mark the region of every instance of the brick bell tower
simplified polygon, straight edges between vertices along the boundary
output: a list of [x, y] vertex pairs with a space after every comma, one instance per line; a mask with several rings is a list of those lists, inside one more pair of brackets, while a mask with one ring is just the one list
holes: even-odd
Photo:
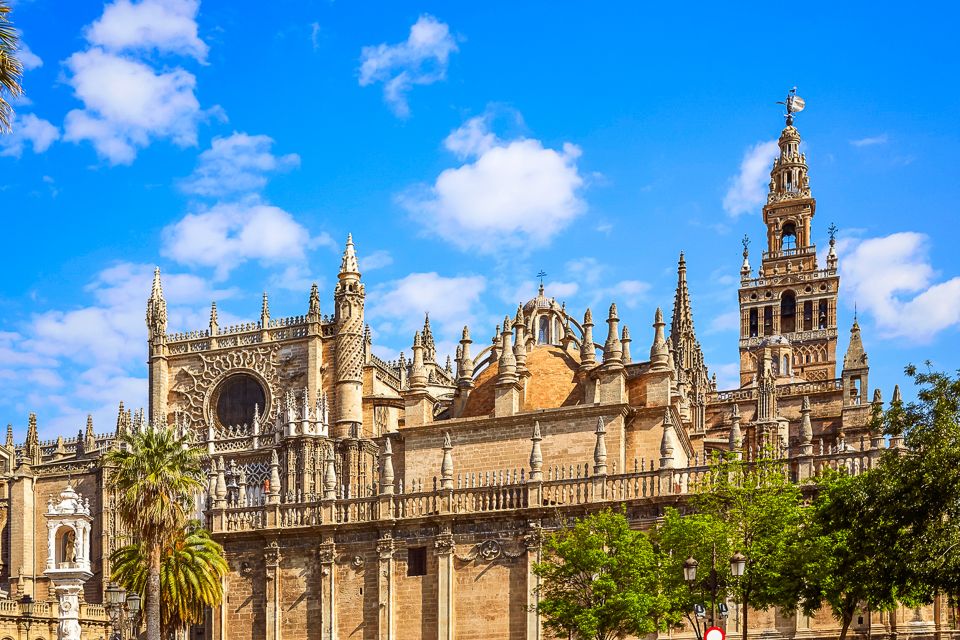
[[[839, 284], [833, 225], [830, 230], [830, 243], [825, 269], [818, 265], [816, 247], [812, 241], [811, 225], [816, 209], [816, 201], [811, 194], [805, 155], [799, 151], [801, 138], [793, 123], [795, 114], [803, 109], [804, 103], [792, 89], [786, 100], [786, 127], [782, 130], [778, 142], [780, 152], [771, 169], [767, 202], [763, 209], [767, 243], [757, 275], [753, 277], [748, 258], [748, 240], [745, 236], [739, 295], [740, 315], [740, 386], [756, 385], [758, 367], [763, 363], [767, 346], [777, 344], [781, 346], [776, 363], [771, 361], [775, 378], [799, 381], [827, 380], [836, 378], [837, 302]], [[790, 349], [782, 349], [787, 342]]]

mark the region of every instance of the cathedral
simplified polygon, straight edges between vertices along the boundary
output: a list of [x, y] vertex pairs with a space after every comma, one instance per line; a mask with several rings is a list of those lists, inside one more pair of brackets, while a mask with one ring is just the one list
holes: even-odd
[[[55, 638], [66, 591], [58, 572], [78, 567], [78, 548], [87, 565], [74, 589], [74, 619], [85, 639], [107, 637], [113, 623], [105, 606], [112, 551], [126, 542], [99, 459], [121, 433], [152, 421], [189, 434], [209, 455], [205, 491], [196, 497], [197, 514], [225, 548], [230, 570], [224, 581], [224, 601], [190, 637], [239, 640], [394, 640], [547, 639], [536, 610], [534, 563], [540, 560], [543, 536], [563, 522], [609, 506], [623, 507], [636, 527], [646, 528], [693, 489], [712, 452], [733, 452], [748, 460], [770, 447], [787, 459], [795, 481], [802, 482], [826, 468], [868, 469], [891, 443], [868, 429], [871, 405], [884, 402], [879, 389], [870, 390], [868, 358], [855, 319], [841, 360], [838, 350], [840, 281], [832, 228], [825, 253], [812, 242], [816, 208], [799, 133], [788, 110], [763, 212], [766, 241], [760, 254], [751, 256], [745, 238], [740, 283], [739, 388], [721, 390], [707, 368], [697, 335], [684, 255], [679, 256], [673, 309], [649, 309], [644, 326], [627, 329], [614, 303], [602, 310], [570, 310], [541, 284], [538, 295], [509, 309], [492, 334], [464, 326], [454, 357], [438, 355], [429, 317], [412, 338], [410, 353], [387, 362], [372, 353], [372, 331], [365, 321], [365, 287], [353, 238], [348, 235], [332, 293], [311, 288], [302, 316], [272, 318], [265, 294], [259, 318], [236, 326], [220, 326], [214, 303], [207, 328], [169, 334], [161, 273], [155, 275], [146, 310], [150, 407], [133, 411], [121, 404], [114, 433], [97, 434], [91, 422], [77, 436], [39, 441], [36, 415], [30, 414], [24, 443], [16, 443], [11, 426], [0, 452], [0, 589], [0, 636], [20, 637], [25, 624], [30, 638]], [[939, 601], [934, 606], [855, 617], [851, 632], [868, 637], [937, 638], [958, 633], [954, 609]], [[825, 611], [812, 618], [793, 610], [750, 611], [750, 636], [777, 639], [836, 638], [840, 626]], [[742, 614], [731, 601], [726, 632], [740, 634]], [[667, 634], [693, 639], [691, 628]]]

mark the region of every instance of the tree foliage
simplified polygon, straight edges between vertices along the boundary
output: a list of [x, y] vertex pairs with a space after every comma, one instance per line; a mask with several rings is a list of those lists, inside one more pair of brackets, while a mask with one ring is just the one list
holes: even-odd
[[19, 48], [19, 34], [9, 19], [9, 15], [11, 8], [8, 0], [0, 0], [0, 134], [10, 131], [13, 115], [13, 109], [8, 100], [23, 95], [21, 81], [23, 68], [21, 62], [16, 55]]
[[[162, 552], [160, 580], [161, 589], [160, 594], [162, 633], [169, 637], [177, 630], [185, 630], [189, 625], [202, 623], [204, 608], [219, 605], [223, 597], [222, 580], [228, 569], [222, 546], [211, 538], [209, 533], [194, 521], [172, 539]], [[112, 573], [110, 578], [129, 591], [144, 595], [148, 573], [148, 552], [143, 542], [137, 542], [117, 549], [111, 556]]]
[[795, 606], [798, 576], [792, 569], [791, 560], [798, 551], [799, 532], [802, 519], [802, 496], [800, 488], [791, 481], [785, 461], [765, 452], [764, 456], [750, 463], [731, 458], [717, 459], [691, 499], [691, 504], [696, 512], [713, 520], [723, 531], [729, 543], [728, 550], [744, 554], [747, 558], [746, 569], [742, 577], [733, 582], [732, 592], [739, 602], [747, 601], [752, 608], [765, 609], [774, 606], [789, 608]]
[[119, 447], [108, 452], [103, 458], [116, 498], [116, 509], [127, 530], [143, 545], [144, 552], [148, 560], [144, 604], [147, 640], [161, 640], [161, 574], [163, 549], [171, 544], [185, 528], [191, 497], [203, 487], [201, 462], [205, 453], [192, 447], [187, 436], [178, 436], [170, 429], [147, 425], [141, 429], [121, 435]]
[[632, 635], [640, 636], [665, 627], [665, 611], [668, 604], [658, 584], [657, 558], [650, 540], [644, 533], [631, 529], [625, 515], [607, 510], [589, 516], [551, 534], [546, 538], [544, 546], [545, 560], [534, 565], [534, 573], [540, 578], [538, 611], [542, 615], [546, 629], [562, 637], [571, 636], [580, 640], [615, 640]]

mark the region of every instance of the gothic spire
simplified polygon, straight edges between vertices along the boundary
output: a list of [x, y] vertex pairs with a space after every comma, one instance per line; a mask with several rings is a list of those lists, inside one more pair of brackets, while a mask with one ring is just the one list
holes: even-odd
[[422, 333], [422, 342], [424, 349], [424, 358], [425, 362], [434, 363], [436, 362], [436, 349], [429, 318], [429, 312], [425, 313], [425, 318]]
[[612, 303], [610, 307], [607, 321], [608, 325], [608, 335], [604, 347], [604, 363], [622, 364], [622, 343], [619, 336], [619, 317], [618, 319], [616, 304]]
[[517, 364], [515, 355], [513, 349], [512, 339], [513, 335], [509, 317], [505, 315], [501, 338], [501, 347], [498, 364], [498, 377], [500, 381], [509, 382], [516, 382], [516, 374]]
[[687, 269], [684, 255], [682, 251], [679, 256], [678, 269], [678, 281], [676, 289], [671, 328], [671, 339], [676, 350], [684, 342], [694, 339], [695, 335], [690, 297], [687, 280]]
[[358, 262], [356, 256], [354, 244], [352, 238], [352, 234], [348, 234], [345, 249], [342, 257], [341, 266], [339, 274], [341, 281], [346, 276], [360, 277]]
[[269, 327], [270, 319], [270, 313], [269, 308], [268, 295], [266, 291], [264, 291], [262, 296], [261, 315], [261, 328], [265, 329]]
[[581, 344], [580, 353], [581, 367], [588, 367], [595, 364], [596, 358], [595, 347], [593, 337], [593, 323], [591, 310], [587, 308], [584, 315], [583, 325], [583, 339]]
[[844, 358], [843, 369], [861, 369], [868, 367], [868, 358], [863, 346], [859, 324], [855, 316], [851, 329], [850, 341]]
[[522, 372], [526, 371], [526, 345], [525, 324], [522, 307], [518, 305], [517, 312], [513, 323], [513, 327], [515, 334], [514, 355], [518, 372]]
[[458, 362], [458, 380], [466, 381], [472, 379], [474, 369], [474, 365], [470, 350], [471, 340], [468, 326], [464, 325], [462, 336], [460, 343], [461, 350], [460, 354], [460, 358]]
[[674, 453], [676, 446], [676, 440], [670, 406], [665, 409], [662, 427], [663, 427], [660, 449], [661, 457], [660, 462], [661, 468], [674, 468]]
[[530, 465], [530, 480], [542, 480], [542, 474], [543, 458], [540, 443], [542, 439], [540, 426], [538, 421], [535, 420], [533, 432], [531, 439], [531, 452], [529, 461]]
[[211, 336], [217, 335], [218, 331], [218, 316], [216, 302], [212, 301], [211, 305], [209, 325], [209, 332]]
[[155, 268], [151, 294], [147, 303], [146, 322], [151, 339], [164, 339], [167, 329], [167, 307], [163, 294], [159, 267]]
[[657, 307], [655, 314], [655, 319], [653, 326], [655, 329], [655, 336], [650, 351], [651, 371], [668, 371], [672, 364], [671, 362], [669, 346], [664, 335], [664, 329], [665, 325], [661, 308]]
[[319, 293], [317, 283], [312, 283], [309, 299], [308, 316], [314, 320], [319, 319], [320, 313], [321, 314]]
[[424, 352], [420, 331], [415, 333], [412, 349], [413, 351], [413, 358], [409, 382], [411, 389], [425, 389], [428, 381], [428, 374], [424, 362]]
[[622, 359], [623, 364], [630, 364], [632, 360], [630, 350], [630, 343], [632, 342], [627, 325], [623, 325], [621, 333]]

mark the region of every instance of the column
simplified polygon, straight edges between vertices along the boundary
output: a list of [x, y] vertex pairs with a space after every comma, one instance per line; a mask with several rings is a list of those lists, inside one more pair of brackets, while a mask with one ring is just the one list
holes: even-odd
[[540, 640], [542, 635], [540, 619], [537, 607], [539, 600], [536, 590], [540, 584], [539, 577], [534, 574], [533, 568], [536, 563], [541, 561], [542, 538], [542, 531], [539, 522], [530, 522], [528, 526], [528, 532], [522, 537], [526, 550], [526, 556], [527, 578], [526, 583], [527, 589], [526, 600], [527, 604], [526, 625], [526, 640]]
[[438, 627], [437, 640], [454, 640], [454, 628], [455, 628], [453, 595], [454, 591], [454, 578], [453, 553], [455, 549], [455, 544], [449, 525], [445, 525], [435, 541], [434, 545], [438, 563]]
[[319, 547], [318, 559], [321, 566], [321, 617], [322, 621], [321, 640], [336, 640], [337, 634], [336, 606], [335, 601], [336, 593], [335, 586], [336, 582], [335, 569], [335, 547], [331, 536], [326, 536], [323, 543]]
[[266, 548], [264, 552], [265, 566], [265, 595], [266, 599], [265, 614], [265, 640], [280, 640], [281, 613], [280, 602], [280, 570], [279, 565], [281, 558], [279, 544], [274, 539]]
[[393, 609], [393, 593], [392, 588], [394, 573], [394, 542], [390, 533], [386, 532], [378, 541], [377, 545], [378, 557], [378, 602], [379, 606], [378, 623], [378, 639], [383, 640], [394, 640]]

